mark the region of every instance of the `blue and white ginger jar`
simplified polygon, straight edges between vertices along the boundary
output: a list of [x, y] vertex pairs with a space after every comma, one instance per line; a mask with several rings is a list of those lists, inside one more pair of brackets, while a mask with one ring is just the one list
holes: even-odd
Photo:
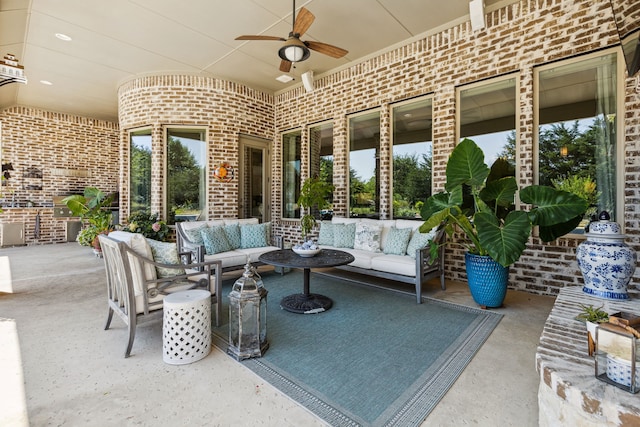
[[578, 246], [576, 254], [578, 265], [582, 273], [584, 281], [583, 291], [590, 295], [607, 299], [620, 300], [628, 300], [627, 286], [635, 271], [637, 257], [635, 251], [628, 247], [624, 241], [626, 236], [621, 233], [621, 228], [619, 224], [609, 220], [609, 213], [603, 212], [600, 216], [600, 220], [591, 222], [587, 234], [587, 239]]

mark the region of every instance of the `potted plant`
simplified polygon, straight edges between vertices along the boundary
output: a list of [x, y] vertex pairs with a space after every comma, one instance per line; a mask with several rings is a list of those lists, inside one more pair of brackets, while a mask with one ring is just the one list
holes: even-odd
[[84, 246], [92, 246], [97, 255], [100, 251], [99, 241], [97, 236], [108, 232], [113, 229], [111, 211], [104, 209], [112, 204], [113, 198], [111, 195], [107, 195], [96, 187], [86, 187], [82, 195], [71, 195], [62, 200], [73, 214], [80, 217], [80, 219], [87, 222], [86, 226], [78, 235], [77, 241]]
[[590, 356], [594, 354], [595, 347], [596, 329], [600, 323], [605, 323], [609, 321], [609, 315], [606, 311], [602, 310], [602, 306], [596, 308], [592, 305], [579, 304], [583, 311], [576, 317], [579, 320], [584, 321], [586, 325], [588, 341], [588, 351]]
[[165, 221], [161, 221], [159, 218], [159, 214], [152, 214], [147, 211], [139, 211], [130, 215], [127, 219], [127, 225], [123, 227], [123, 231], [135, 233], [140, 233], [148, 238], [159, 241], [168, 241], [170, 230]]
[[[498, 159], [490, 168], [485, 164], [483, 151], [471, 139], [464, 139], [454, 148], [447, 163], [445, 191], [432, 195], [421, 208], [421, 215], [425, 220], [420, 229], [425, 232], [442, 225], [450, 238], [456, 230], [463, 232], [463, 244], [466, 248], [465, 260], [470, 289], [475, 301], [482, 307], [500, 307], [506, 294], [509, 266], [519, 259], [535, 226], [539, 227], [539, 237], [546, 243], [572, 231], [580, 222], [587, 208], [587, 202], [577, 195], [548, 186], [531, 185], [519, 190], [514, 175], [514, 168], [504, 159]], [[517, 191], [522, 204], [533, 206], [528, 210], [515, 208], [515, 195]]]
[[335, 187], [318, 177], [313, 178], [307, 178], [303, 183], [297, 203], [304, 211], [300, 221], [303, 240], [303, 242], [307, 242], [309, 234], [316, 224], [316, 218], [312, 211], [314, 209], [321, 210], [329, 206], [327, 199]]

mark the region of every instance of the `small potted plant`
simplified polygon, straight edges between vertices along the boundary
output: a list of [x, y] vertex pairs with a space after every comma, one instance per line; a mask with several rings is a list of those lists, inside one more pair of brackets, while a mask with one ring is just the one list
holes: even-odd
[[127, 224], [122, 230], [134, 233], [140, 233], [147, 238], [159, 241], [167, 241], [169, 238], [170, 230], [166, 223], [159, 219], [159, 214], [152, 214], [147, 211], [139, 211], [130, 215], [127, 219]]
[[307, 178], [303, 183], [297, 203], [300, 207], [304, 209], [304, 213], [300, 219], [303, 242], [308, 241], [308, 235], [316, 224], [316, 218], [312, 211], [314, 208], [319, 211], [329, 206], [327, 198], [334, 188], [334, 186], [324, 181], [318, 177], [313, 178]]
[[111, 195], [107, 195], [96, 187], [85, 187], [83, 195], [73, 195], [66, 197], [63, 201], [72, 213], [88, 223], [86, 227], [80, 231], [77, 239], [80, 244], [84, 246], [93, 246], [94, 252], [99, 256], [101, 252], [97, 235], [107, 233], [113, 229], [112, 218], [112, 214], [110, 210], [104, 209], [111, 205], [113, 198]]
[[580, 304], [582, 311], [576, 318], [585, 322], [586, 324], [588, 340], [588, 347], [589, 355], [592, 356], [595, 350], [596, 330], [599, 324], [602, 323], [608, 322], [609, 318], [609, 315], [606, 311], [602, 310], [602, 306], [596, 308], [592, 305], [588, 305]]

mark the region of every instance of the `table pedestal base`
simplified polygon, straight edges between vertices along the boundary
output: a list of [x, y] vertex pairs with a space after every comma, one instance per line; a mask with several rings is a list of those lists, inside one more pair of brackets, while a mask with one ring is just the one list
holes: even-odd
[[310, 293], [311, 294], [294, 294], [286, 296], [281, 300], [280, 305], [282, 309], [299, 314], [312, 314], [324, 312], [332, 307], [333, 301], [328, 297], [322, 295]]

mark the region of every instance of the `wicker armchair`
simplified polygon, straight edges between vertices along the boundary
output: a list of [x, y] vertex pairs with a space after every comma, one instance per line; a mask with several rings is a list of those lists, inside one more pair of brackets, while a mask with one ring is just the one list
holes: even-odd
[[[109, 329], [114, 313], [118, 315], [128, 327], [128, 342], [124, 356], [129, 358], [135, 335], [136, 325], [144, 318], [148, 318], [155, 314], [161, 315], [164, 297], [173, 292], [190, 289], [204, 289], [210, 291], [212, 296], [212, 304], [215, 304], [215, 324], [219, 327], [221, 314], [221, 296], [222, 274], [220, 261], [213, 261], [175, 265], [158, 263], [134, 250], [129, 244], [101, 234], [99, 237], [104, 259], [107, 279], [108, 314], [105, 330]], [[175, 269], [179, 274], [169, 277], [156, 277], [156, 267], [167, 269]]]

